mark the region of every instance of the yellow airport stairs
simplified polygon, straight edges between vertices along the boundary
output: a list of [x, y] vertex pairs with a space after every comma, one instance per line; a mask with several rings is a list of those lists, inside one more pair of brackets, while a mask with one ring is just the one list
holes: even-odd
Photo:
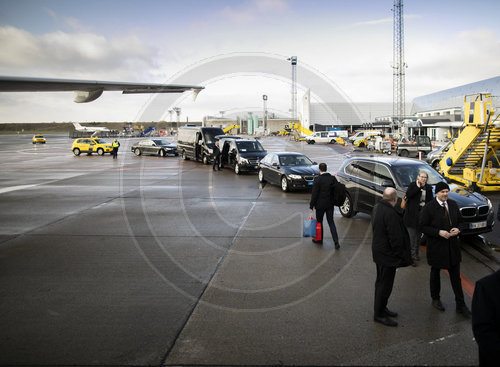
[[294, 130], [298, 131], [300, 135], [302, 135], [307, 136], [312, 134], [314, 132], [310, 130], [301, 125], [301, 123], [291, 123], [290, 125], [289, 123], [289, 128]]
[[227, 134], [233, 129], [239, 129], [240, 127], [240, 125], [230, 125], [230, 126], [223, 128], [223, 132], [226, 134]]
[[464, 184], [468, 187], [485, 191], [500, 191], [500, 169], [492, 166], [500, 167], [500, 162], [496, 153], [500, 146], [500, 115], [493, 119], [494, 114], [491, 95], [485, 94], [465, 95], [464, 114], [464, 123], [455, 142], [451, 146], [440, 162], [440, 170], [446, 177]]

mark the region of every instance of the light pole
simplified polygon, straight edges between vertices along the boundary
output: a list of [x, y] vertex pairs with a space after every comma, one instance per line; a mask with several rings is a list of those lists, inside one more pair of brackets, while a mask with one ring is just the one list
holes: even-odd
[[267, 127], [267, 102], [268, 96], [266, 95], [264, 95], [262, 96], [263, 100], [263, 125], [264, 135], [266, 135]]
[[179, 127], [180, 121], [181, 108], [178, 107], [174, 107], [173, 110], [176, 114], [176, 119], [177, 127]]
[[297, 107], [296, 109], [297, 99], [296, 78], [296, 73], [297, 57], [295, 56], [291, 56], [291, 57], [287, 59], [287, 60], [291, 62], [292, 68], [292, 89], [291, 93], [292, 97], [292, 104], [291, 108], [292, 116], [292, 120], [296, 121], [297, 115]]

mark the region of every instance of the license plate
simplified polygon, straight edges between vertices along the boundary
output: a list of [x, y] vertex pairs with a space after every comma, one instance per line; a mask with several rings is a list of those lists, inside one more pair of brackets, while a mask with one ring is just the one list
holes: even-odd
[[470, 223], [469, 225], [469, 229], [472, 229], [483, 228], [487, 226], [487, 222], [485, 221], [483, 221], [481, 222]]
[[313, 184], [313, 182], [311, 181], [309, 181], [307, 182], [308, 186], [312, 186]]

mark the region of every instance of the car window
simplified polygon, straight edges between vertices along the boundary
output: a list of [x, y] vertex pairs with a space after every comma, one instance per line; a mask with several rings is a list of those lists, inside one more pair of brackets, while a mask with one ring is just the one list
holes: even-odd
[[425, 171], [428, 175], [428, 179], [427, 184], [434, 185], [441, 181], [445, 181], [445, 179], [428, 165], [426, 164], [410, 164], [412, 165], [394, 166], [392, 170], [397, 180], [401, 186], [408, 186], [411, 182], [415, 182], [420, 170]]
[[278, 157], [277, 155], [273, 155], [271, 158], [271, 164], [275, 164], [278, 165], [279, 163]]
[[374, 163], [361, 161], [359, 161], [353, 165], [357, 168], [356, 172], [356, 176], [362, 179], [373, 182], [374, 180]]
[[280, 166], [295, 166], [312, 165], [312, 162], [306, 156], [288, 155], [283, 155], [279, 157], [280, 162]]
[[106, 141], [103, 139], [95, 139], [95, 142], [99, 144], [106, 144]]
[[236, 144], [240, 152], [260, 152], [264, 151], [264, 150], [261, 144], [257, 141], [237, 141]]
[[356, 176], [356, 168], [354, 164], [352, 163], [350, 163], [344, 168], [344, 172], [349, 175], [354, 176]]
[[374, 180], [376, 184], [381, 185], [383, 184], [383, 182], [388, 180], [393, 182], [393, 179], [388, 168], [384, 165], [377, 163], [376, 162], [374, 169]]

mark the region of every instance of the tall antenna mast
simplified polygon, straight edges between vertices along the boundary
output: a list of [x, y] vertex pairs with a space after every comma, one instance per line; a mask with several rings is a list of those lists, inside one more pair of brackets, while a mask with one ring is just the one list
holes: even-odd
[[408, 134], [407, 128], [402, 124], [405, 114], [405, 69], [407, 66], [404, 60], [404, 31], [403, 8], [403, 0], [394, 0], [394, 5], [393, 9], [394, 15], [393, 46], [393, 115], [398, 121], [403, 130], [401, 132], [406, 138]]

